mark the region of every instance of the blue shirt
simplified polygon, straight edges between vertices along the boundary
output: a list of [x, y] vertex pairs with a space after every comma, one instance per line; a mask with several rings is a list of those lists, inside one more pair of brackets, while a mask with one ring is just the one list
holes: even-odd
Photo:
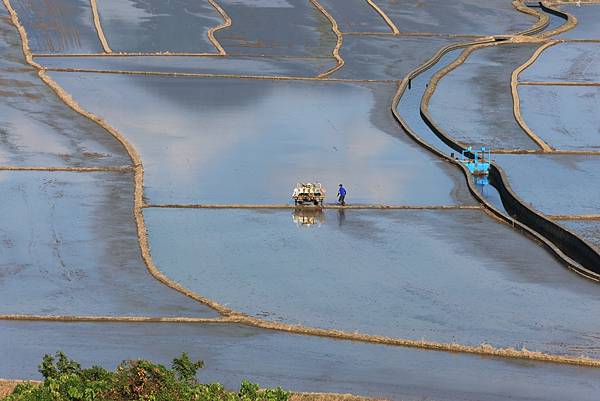
[[338, 192], [339, 196], [345, 196], [346, 194], [346, 189], [343, 187], [339, 187], [339, 191]]

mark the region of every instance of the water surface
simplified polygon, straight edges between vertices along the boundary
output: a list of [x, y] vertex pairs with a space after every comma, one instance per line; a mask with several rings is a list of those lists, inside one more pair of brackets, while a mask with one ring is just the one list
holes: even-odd
[[500, 165], [508, 175], [510, 184], [515, 191], [524, 201], [540, 211], [547, 214], [563, 215], [576, 214], [597, 214], [600, 209], [600, 188], [597, 184], [600, 180], [600, 158], [596, 156], [576, 155], [496, 155], [495, 157]]
[[[373, 32], [392, 33], [391, 29], [385, 21], [367, 1], [363, 0], [320, 0], [320, 2], [334, 18], [339, 25], [339, 29], [343, 32]], [[348, 39], [348, 36], [343, 39]]]
[[349, 191], [348, 201], [352, 203], [403, 204], [429, 205], [438, 204], [473, 203], [459, 171], [427, 154], [405, 136], [388, 110], [396, 87], [392, 84], [361, 85], [338, 83], [149, 77], [96, 74], [51, 73], [85, 108], [100, 115], [125, 135], [140, 153], [145, 167], [145, 194], [149, 203], [288, 203], [295, 182], [320, 181], [330, 190], [329, 200], [333, 202], [338, 184], [344, 183]]
[[206, 0], [99, 0], [97, 4], [104, 32], [112, 51], [129, 52], [165, 52], [219, 53], [213, 44], [208, 40], [208, 30], [221, 24], [224, 20], [214, 7]]
[[117, 166], [130, 164], [130, 160], [121, 144], [102, 128], [74, 111], [61, 101], [50, 88], [41, 81], [36, 71], [25, 62], [18, 33], [7, 17], [7, 13], [4, 7], [0, 7], [0, 48], [3, 56], [0, 61], [0, 165], [37, 166]]
[[594, 400], [600, 388], [600, 370], [561, 365], [507, 360], [334, 340], [261, 330], [235, 325], [102, 324], [89, 323], [0, 322], [0, 352], [9, 363], [0, 365], [0, 376], [7, 378], [39, 378], [37, 367], [43, 354], [62, 350], [85, 366], [97, 365], [113, 368], [124, 359], [145, 358], [170, 366], [172, 359], [185, 351], [194, 359], [203, 359], [206, 367], [199, 372], [200, 382], [221, 381], [228, 389], [238, 389], [242, 380], [247, 379], [265, 386], [279, 386], [298, 391], [349, 393], [400, 400], [480, 401], [539, 400], [562, 401], [566, 399]]
[[520, 86], [518, 90], [521, 101], [522, 114], [525, 121], [531, 129], [552, 147], [558, 149], [581, 150], [600, 150], [600, 116], [598, 112], [600, 108], [600, 86]]
[[333, 74], [332, 77], [339, 78], [401, 80], [411, 71], [432, 57], [438, 50], [447, 45], [456, 42], [457, 40], [441, 38], [425, 38], [382, 36], [358, 36], [350, 35], [344, 37], [344, 44], [340, 53], [345, 62], [344, 66]]
[[452, 34], [491, 35], [506, 33], [515, 33], [530, 28], [536, 22], [536, 18], [530, 15], [519, 12], [512, 6], [511, 2], [500, 0], [489, 0], [485, 1], [471, 0], [448, 1], [444, 0], [425, 0], [416, 2], [411, 0], [379, 0], [375, 2], [390, 17], [401, 32], [426, 32]]
[[0, 189], [3, 201], [0, 210], [0, 314], [11, 314], [145, 316], [216, 316], [215, 312], [161, 284], [150, 276], [141, 257], [132, 213], [133, 205], [133, 177], [128, 173], [22, 172], [0, 172]]
[[48, 68], [69, 68], [116, 71], [136, 71], [170, 73], [185, 73], [239, 75], [277, 76], [314, 77], [328, 70], [336, 65], [334, 58], [293, 58], [228, 56], [224, 57], [186, 56], [131, 56], [87, 57], [36, 57], [35, 61]]
[[600, 39], [600, 26], [598, 22], [600, 18], [600, 5], [596, 4], [588, 4], [582, 3], [579, 5], [568, 5], [564, 4], [559, 6], [560, 9], [573, 15], [577, 18], [577, 25], [572, 29], [557, 36], [558, 39]]
[[600, 43], [587, 43], [560, 43], [545, 49], [536, 62], [522, 72], [520, 76], [520, 81], [561, 81], [584, 82], [600, 82]]
[[514, 117], [513, 110], [513, 102], [510, 85], [512, 72], [531, 57], [537, 46], [533, 44], [522, 45], [498, 45], [477, 50], [461, 65], [441, 79], [430, 102], [430, 111], [434, 121], [440, 126], [453, 138], [466, 144], [478, 148], [482, 146], [498, 148], [539, 149], [520, 127]]
[[231, 18], [233, 22], [231, 27], [216, 32], [215, 36], [229, 54], [307, 56], [331, 56], [337, 40], [329, 20], [307, 0], [219, 0], [219, 3]]
[[590, 337], [600, 329], [596, 316], [600, 307], [600, 287], [565, 268], [543, 248], [507, 225], [499, 223], [480, 210], [404, 211], [386, 211], [327, 210], [315, 226], [300, 225], [301, 219], [290, 210], [144, 209], [152, 253], [157, 265], [166, 275], [190, 289], [237, 310], [274, 321], [397, 337], [475, 344], [486, 342], [503, 347], [509, 346], [551, 352], [580, 354], [570, 349], [575, 346], [595, 354], [596, 341]]
[[89, 1], [83, 0], [53, 0], [49, 1], [37, 0], [11, 0], [10, 3], [18, 14], [19, 20], [26, 30], [30, 47], [33, 53], [93, 53], [102, 52], [101, 44], [94, 26], [91, 6]]
[[564, 226], [578, 235], [587, 241], [599, 251], [600, 251], [600, 220], [563, 220], [558, 223]]

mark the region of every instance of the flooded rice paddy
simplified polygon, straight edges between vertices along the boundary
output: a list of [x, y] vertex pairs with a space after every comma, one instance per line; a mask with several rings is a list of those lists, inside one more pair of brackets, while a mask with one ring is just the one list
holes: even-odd
[[[361, 0], [325, 0], [320, 2], [339, 24], [339, 27], [342, 32], [363, 33], [369, 33], [373, 32], [382, 33], [391, 33], [392, 31], [380, 14], [368, 2]], [[349, 40], [349, 37], [344, 38]]]
[[131, 164], [130, 160], [118, 142], [106, 134], [104, 130], [71, 109], [55, 96], [52, 90], [41, 81], [35, 71], [25, 62], [17, 32], [4, 15], [0, 20], [0, 46], [3, 56], [0, 60], [0, 82], [2, 86], [0, 90], [0, 114], [2, 118], [0, 122], [0, 164], [18, 166], [65, 166], [78, 167], [119, 166]]
[[597, 285], [581, 278], [564, 268], [545, 250], [505, 225], [496, 222], [480, 210], [390, 211], [326, 210], [322, 215], [310, 216], [318, 224], [312, 227], [302, 226], [304, 214], [287, 210], [244, 210], [146, 209], [144, 213], [149, 229], [151, 250], [156, 264], [170, 278], [233, 309], [271, 320], [303, 325], [404, 338], [427, 338], [442, 342], [460, 341], [475, 345], [484, 342], [503, 347], [522, 347], [549, 352], [570, 353], [570, 346], [577, 346], [578, 354], [595, 343], [589, 337], [600, 330], [600, 324], [588, 318], [600, 307]]
[[[525, 201], [544, 213], [554, 215], [564, 215], [597, 214], [600, 206], [600, 188], [594, 184], [600, 177], [600, 157], [593, 155], [497, 155], [496, 159], [508, 175], [512, 187]], [[539, 171], [547, 171], [552, 172], [548, 179], [541, 179]]]
[[29, 46], [34, 53], [51, 53], [55, 54], [74, 53], [97, 53], [102, 51], [102, 46], [95, 29], [89, 1], [83, 0], [54, 0], [50, 1], [30, 0], [12, 0], [11, 4], [17, 13], [20, 21], [28, 32]]
[[[112, 125], [124, 133], [140, 153], [145, 166], [145, 187], [147, 202], [155, 204], [242, 204], [289, 203], [292, 185], [297, 182], [317, 180], [333, 191], [341, 181], [353, 192], [353, 203], [399, 205], [439, 205], [473, 203], [459, 172], [423, 152], [406, 139], [385, 108], [395, 89], [393, 84], [364, 84], [181, 78], [61, 73], [51, 73], [52, 77], [74, 96], [75, 100], [104, 118]], [[132, 119], [131, 115], [144, 115], [143, 119]]]
[[401, 32], [423, 32], [441, 34], [464, 35], [479, 35], [483, 36], [507, 33], [515, 33], [530, 28], [535, 22], [535, 18], [527, 14], [517, 13], [509, 2], [498, 0], [492, 0], [483, 2], [475, 0], [466, 0], [458, 2], [449, 2], [437, 0], [427, 0], [416, 2], [409, 0], [382, 0], [377, 2], [378, 6], [388, 15]]
[[277, 77], [281, 76], [311, 78], [336, 66], [335, 60], [328, 58], [285, 58], [269, 57], [259, 58], [244, 56], [219, 57], [163, 56], [156, 56], [115, 56], [107, 57], [103, 56], [93, 57], [36, 57], [35, 61], [50, 69], [73, 69], [110, 71], [145, 72], [167, 74], [203, 74], [240, 75]]
[[589, 220], [565, 220], [559, 221], [559, 225], [560, 224], [572, 231], [590, 243], [590, 244], [600, 250], [600, 220]]
[[536, 82], [551, 81], [562, 81], [587, 83], [600, 82], [600, 43], [592, 43], [588, 42], [576, 43], [570, 43], [559, 43], [544, 50], [544, 51], [535, 63], [523, 71], [520, 77], [520, 81]]
[[0, 190], [4, 196], [0, 214], [3, 224], [0, 230], [0, 246], [2, 258], [0, 270], [0, 301], [2, 314], [54, 315], [181, 316], [216, 316], [215, 312], [160, 284], [149, 275], [140, 256], [135, 228], [132, 224], [132, 177], [130, 173], [97, 173], [19, 171], [0, 173]]
[[185, 0], [172, 1], [154, 0], [147, 1], [125, 0], [100, 0], [98, 4], [98, 10], [105, 35], [111, 49], [116, 52], [160, 52], [217, 53], [217, 48], [208, 40], [208, 30], [223, 23], [223, 18], [213, 6], [207, 1], [199, 1], [193, 2]]
[[291, 390], [364, 394], [399, 400], [421, 400], [424, 393], [434, 400], [501, 401], [509, 398], [521, 401], [543, 400], [560, 401], [574, 397], [581, 401], [594, 400], [599, 388], [600, 371], [569, 366], [517, 361], [334, 340], [260, 330], [236, 325], [102, 324], [86, 323], [0, 322], [0, 350], [5, 358], [15, 363], [0, 365], [0, 376], [12, 378], [39, 377], [30, 367], [38, 364], [40, 355], [60, 348], [86, 366], [97, 364], [113, 368], [125, 358], [148, 358], [169, 365], [171, 360], [185, 349], [192, 359], [204, 359], [205, 368], [201, 370], [200, 379], [205, 382], [222, 381], [228, 388], [237, 389], [245, 377], [264, 386], [283, 386]]
[[560, 10], [575, 16], [578, 22], [574, 28], [557, 36], [558, 39], [596, 39], [600, 38], [600, 27], [598, 24], [598, 19], [600, 16], [600, 5], [598, 4], [581, 2], [573, 5], [567, 4], [563, 4], [559, 6]]
[[513, 102], [510, 84], [512, 72], [531, 57], [538, 45], [527, 44], [525, 45], [500, 45], [478, 49], [470, 55], [466, 61], [441, 79], [430, 102], [430, 111], [434, 121], [456, 140], [474, 147], [487, 146], [493, 149], [502, 148], [537, 149], [536, 143], [523, 132], [513, 115]]
[[411, 71], [431, 58], [442, 47], [460, 41], [456, 39], [424, 37], [411, 37], [359, 35], [344, 36], [344, 45], [341, 51], [341, 55], [345, 61], [344, 67], [331, 75], [335, 78], [349, 78], [395, 80], [406, 75]]
[[332, 30], [330, 21], [309, 1], [297, 0], [222, 0], [218, 2], [227, 12], [232, 21], [244, 21], [244, 24], [234, 24], [230, 27], [216, 32], [215, 36], [229, 54], [268, 55], [278, 55], [312, 57], [317, 56], [330, 56], [337, 40], [336, 36]]
[[600, 116], [597, 111], [600, 103], [600, 86], [549, 86], [545, 85], [535, 86], [521, 85], [518, 90], [520, 98], [523, 117], [528, 126], [552, 147], [557, 149], [576, 150], [600, 150]]
[[[36, 378], [40, 355], [61, 349], [85, 364], [113, 367], [125, 358], [146, 358], [165, 363], [185, 351], [206, 363], [200, 381], [218, 380], [234, 390], [244, 378], [297, 391], [337, 392], [409, 400], [595, 400], [599, 369], [490, 356], [493, 346], [599, 359], [598, 284], [575, 274], [538, 242], [496, 219], [468, 192], [467, 179], [460, 170], [417, 144], [400, 126], [389, 109], [401, 80], [446, 45], [484, 35], [515, 33], [533, 27], [536, 17], [516, 10], [509, 1], [476, 2], [319, 0], [117, 1], [9, 0], [24, 28], [35, 62], [50, 70], [39, 72], [25, 62], [19, 37], [6, 11], [0, 6], [0, 96], [0, 191], [5, 195], [0, 214], [0, 349], [8, 362], [0, 364], [0, 378]], [[596, 86], [531, 85], [531, 81], [597, 82], [594, 43], [566, 43], [551, 46], [521, 75], [518, 89], [524, 121], [548, 145], [547, 154], [503, 154], [494, 156], [516, 193], [527, 203], [600, 249], [596, 154], [552, 154], [556, 150], [596, 150]], [[514, 119], [511, 76], [545, 42], [525, 43], [514, 43], [478, 49], [439, 82], [430, 104], [434, 121], [459, 142], [520, 152], [540, 149]], [[173, 289], [174, 284], [268, 325], [279, 323], [343, 331], [347, 337], [357, 333], [464, 345], [490, 344], [482, 356], [344, 340], [261, 329], [242, 324]], [[418, 137], [447, 154], [452, 151], [426, 126], [419, 105], [433, 75], [461, 55], [461, 49], [448, 52], [430, 69], [413, 78], [396, 110]], [[296, 181], [321, 181], [329, 191], [325, 209], [293, 209], [290, 193]], [[560, 38], [598, 38], [592, 6], [559, 6], [578, 17], [579, 24]], [[332, 208], [340, 181], [349, 189], [349, 208]], [[46, 74], [67, 92], [59, 97], [39, 78]], [[170, 319], [170, 323], [125, 323], [131, 317]], [[485, 197], [502, 208], [492, 187], [479, 186]], [[180, 323], [175, 318], [219, 318], [223, 321]], [[129, 150], [100, 125], [115, 127]], [[101, 125], [76, 112], [80, 107], [99, 117]], [[154, 264], [165, 276], [160, 283], [150, 273]], [[547, 32], [565, 22], [552, 16]], [[15, 314], [40, 321], [8, 321]], [[103, 323], [77, 322], [84, 318], [109, 319]], [[72, 322], [43, 321], [59, 317]]]

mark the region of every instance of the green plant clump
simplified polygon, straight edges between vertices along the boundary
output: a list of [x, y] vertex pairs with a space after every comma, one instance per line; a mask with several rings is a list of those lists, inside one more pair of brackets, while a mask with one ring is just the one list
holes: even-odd
[[26, 383], [17, 385], [12, 394], [7, 397], [5, 401], [125, 401], [133, 400], [160, 401], [287, 401], [290, 394], [280, 388], [270, 389], [261, 389], [257, 385], [244, 380], [238, 393], [226, 391], [220, 383], [201, 384], [196, 381], [196, 372], [204, 366], [202, 361], [192, 362], [186, 353], [173, 360], [171, 369], [145, 360], [123, 361], [113, 373], [99, 366], [82, 369], [80, 364], [67, 358], [60, 350], [54, 356], [45, 355], [38, 369], [45, 379], [41, 385]]

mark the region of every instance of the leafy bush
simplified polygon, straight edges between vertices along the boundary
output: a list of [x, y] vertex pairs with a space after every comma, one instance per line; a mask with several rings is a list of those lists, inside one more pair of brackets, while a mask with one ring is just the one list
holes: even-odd
[[191, 361], [186, 353], [173, 360], [171, 371], [162, 365], [143, 360], [123, 361], [113, 373], [97, 366], [85, 369], [81, 368], [80, 364], [67, 358], [61, 351], [53, 355], [45, 355], [38, 369], [45, 379], [41, 385], [26, 383], [17, 385], [12, 394], [4, 401], [189, 401], [287, 401], [290, 394], [280, 388], [272, 389], [261, 389], [257, 385], [244, 380], [238, 393], [228, 392], [220, 383], [200, 384], [196, 381], [196, 372], [204, 366], [202, 361]]

